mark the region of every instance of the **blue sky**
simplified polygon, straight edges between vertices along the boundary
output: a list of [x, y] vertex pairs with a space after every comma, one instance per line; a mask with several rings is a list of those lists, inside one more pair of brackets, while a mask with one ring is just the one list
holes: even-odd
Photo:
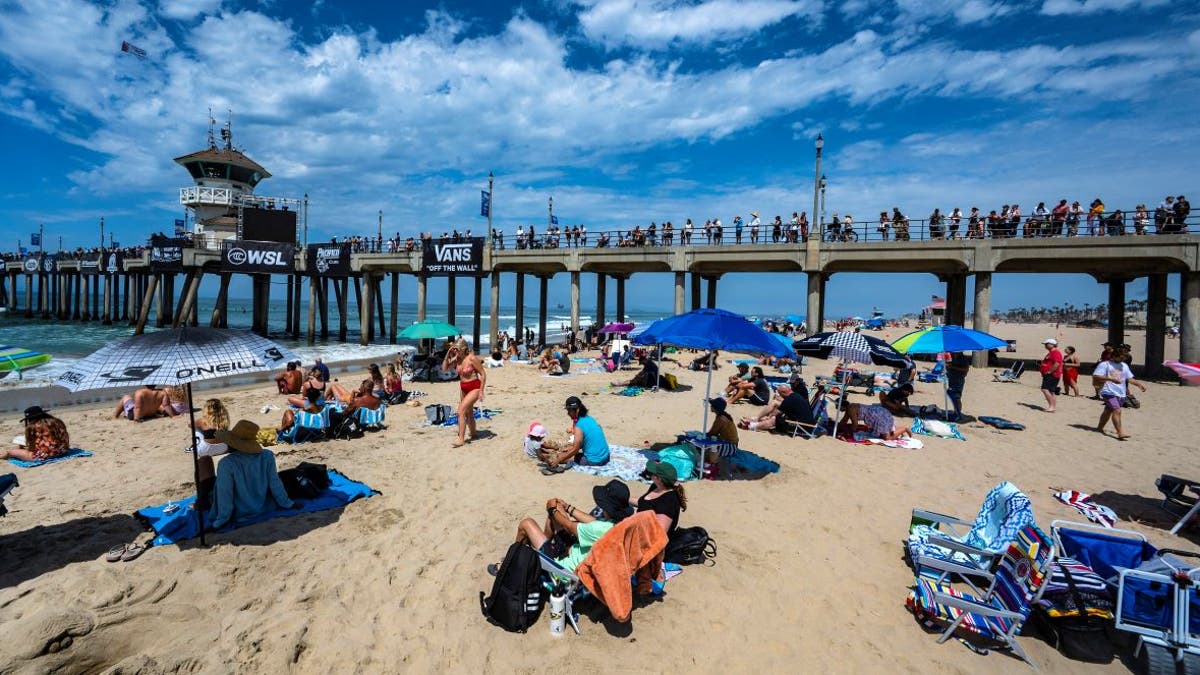
[[[496, 224], [512, 233], [518, 223], [544, 223], [548, 196], [563, 222], [585, 222], [591, 230], [758, 212], [765, 216], [812, 210], [813, 138], [824, 133], [828, 211], [865, 216], [896, 205], [913, 217], [948, 208], [1102, 197], [1110, 206], [1157, 202], [1167, 193], [1187, 192], [1200, 142], [1194, 111], [1200, 99], [1200, 21], [1193, 4], [1160, 0], [927, 0], [822, 2], [815, 0], [544, 0], [521, 4], [296, 2], [0, 0], [0, 128], [9, 160], [0, 164], [0, 241], [7, 250], [44, 223], [49, 244], [87, 245], [97, 240], [100, 216], [121, 243], [137, 240], [180, 217], [176, 191], [191, 180], [171, 158], [203, 148], [210, 105], [219, 121], [232, 109], [235, 143], [274, 174], [257, 192], [277, 196], [310, 195], [310, 239], [375, 230], [376, 213], [382, 208], [386, 233], [482, 227], [477, 200], [490, 169], [496, 176]], [[832, 305], [858, 314], [876, 304], [904, 312], [942, 288], [929, 276], [890, 277], [834, 276]], [[1105, 301], [1104, 290], [1089, 278], [1009, 276], [994, 282], [997, 308], [1041, 302], [1048, 280], [1064, 302]], [[751, 313], [773, 309], [778, 296], [762, 293], [763, 282], [803, 290], [803, 277], [734, 275], [721, 283], [721, 305]], [[670, 307], [670, 281], [660, 274], [633, 280], [645, 305]], [[119, 52], [124, 39], [148, 51], [145, 60]], [[551, 286], [555, 301], [566, 300], [565, 276]]]

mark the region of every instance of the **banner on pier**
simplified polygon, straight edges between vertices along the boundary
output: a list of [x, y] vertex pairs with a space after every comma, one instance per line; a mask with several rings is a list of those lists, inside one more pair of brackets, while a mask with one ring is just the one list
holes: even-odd
[[87, 257], [79, 261], [79, 272], [83, 275], [95, 275], [100, 272], [101, 260], [102, 256]]
[[490, 214], [490, 204], [491, 196], [488, 191], [481, 191], [481, 217], [488, 217]]
[[54, 272], [57, 268], [56, 260], [52, 254], [31, 254], [24, 260], [23, 267], [24, 274], [32, 274], [49, 273]]
[[294, 244], [262, 241], [237, 240], [222, 242], [222, 267], [224, 271], [250, 273], [276, 273], [289, 274], [293, 272], [295, 267], [295, 249]]
[[455, 242], [442, 242], [426, 241], [423, 250], [422, 270], [427, 276], [478, 276], [483, 270], [483, 255], [485, 239], [481, 237], [473, 237]]
[[191, 243], [184, 239], [152, 238], [152, 242], [150, 254], [150, 267], [152, 271], [174, 272], [183, 271], [183, 248]]
[[97, 269], [98, 273], [107, 275], [116, 274], [122, 272], [124, 268], [124, 263], [123, 254], [116, 251], [102, 251], [97, 258]]
[[349, 243], [341, 244], [326, 243], [324, 244], [311, 244], [307, 247], [306, 256], [306, 269], [309, 276], [347, 276], [351, 273], [350, 254], [350, 247]]

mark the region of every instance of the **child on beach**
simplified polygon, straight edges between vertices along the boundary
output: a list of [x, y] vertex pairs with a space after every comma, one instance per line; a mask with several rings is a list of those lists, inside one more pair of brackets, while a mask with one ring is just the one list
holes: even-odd
[[545, 450], [558, 450], [560, 446], [557, 442], [547, 438], [547, 430], [539, 421], [533, 421], [530, 426], [524, 441], [523, 447], [526, 454], [535, 459], [539, 457], [539, 452]]

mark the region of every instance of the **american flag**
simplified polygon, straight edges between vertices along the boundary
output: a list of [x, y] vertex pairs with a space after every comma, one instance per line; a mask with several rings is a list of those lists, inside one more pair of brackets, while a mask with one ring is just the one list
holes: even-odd
[[945, 299], [936, 295], [932, 295], [931, 300], [932, 302], [936, 303], [941, 302], [945, 302]]
[[121, 50], [123, 52], [132, 54], [140, 58], [145, 58], [147, 55], [146, 51], [126, 41], [122, 41]]

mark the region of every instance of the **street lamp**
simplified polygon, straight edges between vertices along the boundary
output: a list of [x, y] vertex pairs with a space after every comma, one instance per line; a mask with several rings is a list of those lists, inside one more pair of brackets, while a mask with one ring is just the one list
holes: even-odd
[[[816, 153], [815, 160], [814, 187], [814, 204], [812, 212], [815, 221], [818, 217], [819, 196], [823, 186], [823, 182], [821, 176], [821, 167], [822, 151], [824, 144], [823, 136], [819, 133], [816, 139], [815, 144]], [[818, 236], [823, 239], [823, 230], [818, 229]]]
[[825, 193], [827, 182], [825, 175], [822, 174], [819, 179], [820, 199], [820, 230], [823, 236], [824, 232], [825, 216]]
[[376, 252], [382, 252], [382, 211], [381, 208], [378, 212], [378, 225], [376, 245], [377, 245], [378, 249]]

